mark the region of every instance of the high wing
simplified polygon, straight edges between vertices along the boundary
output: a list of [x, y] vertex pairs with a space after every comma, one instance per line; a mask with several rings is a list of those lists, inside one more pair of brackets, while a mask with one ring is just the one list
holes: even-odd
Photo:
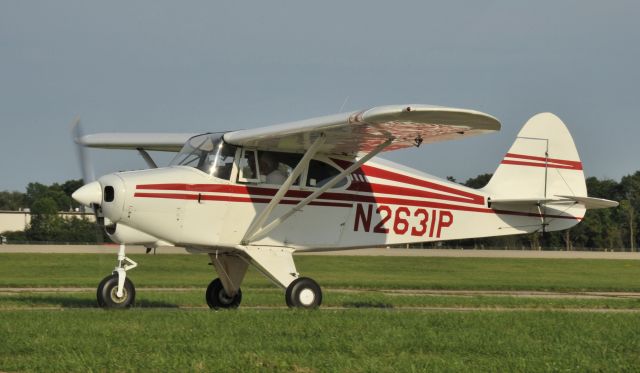
[[487, 114], [472, 110], [424, 105], [393, 105], [376, 107], [366, 110], [344, 113], [252, 129], [229, 132], [224, 135], [224, 140], [231, 144], [275, 151], [304, 152], [322, 132], [327, 139], [317, 152], [328, 154], [349, 155], [357, 155], [369, 152], [382, 142], [392, 139], [392, 143], [383, 150], [388, 151], [420, 145], [420, 144], [451, 140], [492, 132], [500, 129], [500, 124], [497, 119]]
[[81, 145], [94, 148], [119, 149], [132, 149], [130, 150], [142, 149], [150, 151], [160, 151], [179, 152], [188, 139], [199, 134], [193, 133], [100, 133], [83, 136], [74, 140]]
[[[224, 140], [230, 144], [274, 151], [303, 152], [323, 133], [327, 139], [318, 151], [319, 153], [343, 155], [357, 155], [369, 152], [382, 142], [392, 139], [391, 143], [382, 151], [390, 151], [428, 143], [451, 140], [493, 132], [500, 129], [500, 124], [497, 119], [487, 114], [472, 110], [424, 105], [392, 105], [376, 107], [366, 110], [343, 113], [251, 129], [228, 132], [224, 135]], [[199, 133], [97, 133], [74, 139], [78, 144], [93, 148], [122, 149], [178, 152], [187, 140]]]

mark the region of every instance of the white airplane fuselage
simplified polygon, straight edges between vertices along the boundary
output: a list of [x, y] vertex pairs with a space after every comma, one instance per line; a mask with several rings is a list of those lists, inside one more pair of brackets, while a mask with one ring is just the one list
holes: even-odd
[[[259, 246], [284, 246], [300, 251], [333, 250], [526, 233], [542, 230], [543, 215], [538, 207], [530, 205], [491, 206], [490, 194], [454, 183], [380, 159], [374, 158], [348, 176], [346, 185], [329, 190], [291, 216], [266, 236], [248, 244]], [[100, 184], [114, 186], [113, 201], [104, 200], [102, 208], [106, 216], [117, 225], [112, 237], [116, 242], [154, 246], [168, 244], [199, 249], [233, 249], [243, 244], [243, 236], [254, 220], [273, 198], [280, 185], [250, 184], [218, 179], [188, 165], [163, 168], [110, 174], [100, 179]], [[584, 206], [575, 205], [570, 207], [563, 206], [555, 210], [547, 206], [544, 217], [553, 221], [548, 230], [566, 229], [578, 223], [584, 214]], [[270, 215], [274, 218], [283, 215], [315, 189], [293, 185]], [[346, 167], [350, 160], [333, 158], [334, 163]], [[230, 179], [237, 180], [238, 171], [235, 166]]]

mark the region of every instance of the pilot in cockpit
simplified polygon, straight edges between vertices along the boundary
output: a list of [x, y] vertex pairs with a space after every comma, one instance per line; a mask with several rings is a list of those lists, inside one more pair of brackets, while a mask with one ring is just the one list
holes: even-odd
[[283, 184], [287, 177], [279, 168], [278, 165], [279, 163], [274, 156], [274, 155], [268, 152], [260, 152], [259, 159], [259, 167], [261, 175], [267, 176], [265, 182], [268, 184], [274, 184], [279, 185]]

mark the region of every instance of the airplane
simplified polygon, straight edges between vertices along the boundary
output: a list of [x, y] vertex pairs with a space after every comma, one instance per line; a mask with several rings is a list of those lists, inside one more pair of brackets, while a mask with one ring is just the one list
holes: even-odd
[[[580, 223], [588, 209], [615, 207], [617, 202], [587, 196], [583, 167], [568, 128], [552, 113], [539, 113], [526, 122], [485, 188], [473, 189], [376, 157], [383, 152], [498, 132], [502, 124], [490, 115], [474, 110], [424, 105], [390, 105], [252, 129], [201, 134], [191, 133], [109, 133], [82, 135], [77, 121], [75, 137], [86, 184], [72, 194], [76, 201], [93, 208], [111, 240], [120, 244], [115, 270], [97, 285], [97, 302], [103, 308], [127, 308], [135, 303], [135, 287], [127, 273], [138, 265], [126, 255], [126, 245], [183, 247], [190, 253], [207, 253], [218, 276], [208, 286], [204, 296], [210, 309], [236, 309], [242, 301], [241, 283], [250, 264], [284, 291], [286, 305], [293, 308], [318, 308], [322, 302], [322, 290], [317, 282], [298, 273], [293, 258], [293, 252], [341, 250], [563, 230]], [[136, 149], [146, 161], [148, 169], [107, 174], [93, 181], [85, 152], [85, 148]], [[147, 151], [176, 152], [175, 156], [167, 167], [158, 167]]]

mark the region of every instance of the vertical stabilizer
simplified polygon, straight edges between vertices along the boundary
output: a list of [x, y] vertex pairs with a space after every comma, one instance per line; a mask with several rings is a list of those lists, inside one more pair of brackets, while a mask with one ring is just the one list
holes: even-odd
[[495, 199], [553, 199], [559, 196], [571, 196], [586, 197], [587, 193], [585, 180], [581, 162], [573, 140], [566, 126], [558, 117], [551, 113], [541, 113], [532, 117], [523, 127], [488, 184], [484, 189]]
[[587, 197], [586, 185], [582, 165], [572, 138], [566, 126], [558, 117], [550, 113], [542, 113], [534, 116], [525, 124], [484, 190], [488, 193], [494, 210], [505, 210], [531, 216], [540, 215], [539, 231], [549, 231], [566, 229], [578, 223], [584, 216], [587, 205], [582, 197]]

